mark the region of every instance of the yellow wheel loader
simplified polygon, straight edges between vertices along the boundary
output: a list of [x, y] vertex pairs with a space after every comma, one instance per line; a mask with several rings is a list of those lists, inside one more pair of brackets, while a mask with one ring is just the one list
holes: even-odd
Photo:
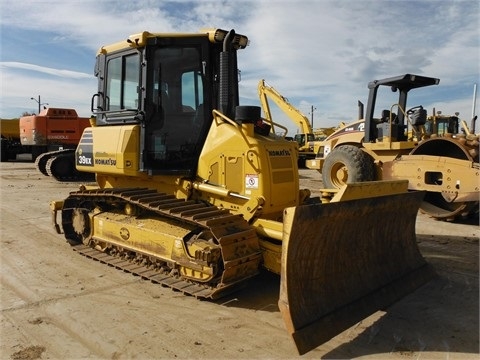
[[[407, 96], [411, 90], [439, 84], [439, 79], [411, 74], [406, 74], [395, 77], [372, 81], [368, 84], [369, 94], [365, 117], [341, 128], [325, 139], [319, 149], [315, 159], [307, 161], [307, 168], [318, 170], [322, 174], [323, 186], [338, 188], [347, 183], [376, 180], [408, 179], [410, 190], [419, 190], [427, 192], [421, 206], [421, 211], [436, 219], [451, 220], [478, 212], [480, 188], [479, 137], [471, 133], [463, 120], [462, 125], [464, 133], [458, 133], [459, 117], [434, 115], [427, 117], [427, 111], [420, 105], [407, 108]], [[377, 99], [377, 92], [381, 89], [391, 90], [390, 98], [383, 92], [381, 113], [375, 114]], [[384, 110], [385, 104], [389, 104], [389, 108]], [[363, 113], [363, 109], [358, 112]]]
[[167, 34], [144, 32], [99, 49], [94, 72], [98, 79], [98, 91], [92, 98], [92, 126], [85, 130], [76, 151], [76, 167], [82, 171], [95, 173], [97, 185], [92, 187], [82, 186], [62, 201], [51, 201], [51, 209], [55, 228], [76, 252], [199, 298], [215, 299], [237, 289], [264, 268], [280, 275], [279, 309], [301, 355], [316, 347], [377, 310], [385, 307], [428, 281], [433, 273], [419, 252], [415, 236], [415, 219], [424, 192], [407, 192], [407, 181], [374, 182], [344, 186], [327, 204], [310, 197], [308, 190], [300, 190], [297, 162], [298, 145], [272, 133], [269, 125], [262, 120], [259, 106], [239, 106], [237, 52], [248, 45], [248, 37], [218, 29], [191, 34]]

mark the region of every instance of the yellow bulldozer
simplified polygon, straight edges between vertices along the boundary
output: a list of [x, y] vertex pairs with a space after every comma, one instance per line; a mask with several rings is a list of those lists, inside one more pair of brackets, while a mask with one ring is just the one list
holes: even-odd
[[[421, 206], [421, 211], [438, 220], [454, 220], [472, 215], [478, 212], [480, 187], [479, 136], [470, 131], [464, 121], [459, 121], [458, 116], [447, 116], [439, 114], [428, 115], [422, 105], [407, 107], [407, 98], [412, 90], [439, 84], [440, 79], [410, 74], [372, 81], [368, 84], [369, 94], [365, 117], [353, 122], [338, 130], [325, 139], [319, 149], [315, 159], [307, 161], [307, 168], [318, 170], [322, 174], [323, 186], [329, 188], [340, 187], [346, 183], [377, 180], [409, 179], [409, 190], [419, 190], [427, 192]], [[377, 94], [381, 88], [390, 91], [390, 100], [384, 101], [382, 110], [376, 113]], [[363, 106], [359, 113], [363, 115]], [[388, 98], [387, 94], [383, 93], [383, 97]], [[463, 131], [459, 131], [459, 124]]]
[[123, 41], [99, 48], [94, 72], [98, 79], [98, 92], [92, 96], [92, 126], [85, 129], [75, 154], [77, 169], [96, 174], [96, 186], [81, 186], [64, 200], [52, 201], [50, 205], [56, 232], [62, 233], [74, 250], [86, 256], [117, 267], [198, 298], [215, 299], [239, 288], [264, 268], [280, 275], [279, 309], [300, 353], [308, 352], [377, 310], [383, 309], [428, 281], [434, 272], [418, 251], [415, 235], [415, 219], [424, 192], [407, 192], [407, 181], [372, 182], [348, 185], [337, 191], [328, 204], [310, 196], [308, 189], [300, 190], [297, 162], [298, 144], [273, 134], [270, 125], [262, 120], [260, 106], [239, 106], [237, 52], [248, 45], [248, 38], [235, 32], [216, 29], [195, 33], [177, 34], [144, 32], [130, 36]]

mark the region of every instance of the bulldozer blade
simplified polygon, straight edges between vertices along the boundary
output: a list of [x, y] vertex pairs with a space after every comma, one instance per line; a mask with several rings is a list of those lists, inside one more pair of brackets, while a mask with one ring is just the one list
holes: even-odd
[[310, 205], [289, 208], [285, 210], [279, 307], [287, 328], [295, 343], [300, 354], [310, 351], [377, 311], [385, 308], [427, 282], [434, 276], [434, 272], [421, 255], [416, 242], [415, 223], [418, 211], [424, 192], [410, 192], [402, 194], [375, 197], [334, 203]]

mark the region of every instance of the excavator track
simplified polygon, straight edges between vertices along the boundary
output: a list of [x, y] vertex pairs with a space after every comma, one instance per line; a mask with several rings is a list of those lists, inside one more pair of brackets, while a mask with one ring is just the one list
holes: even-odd
[[57, 151], [53, 152], [49, 152], [43, 153], [36, 157], [35, 162], [35, 166], [37, 170], [38, 171], [43, 174], [43, 175], [48, 176], [48, 174], [46, 170], [46, 166], [47, 162], [54, 152], [55, 154], [56, 152]]
[[79, 172], [75, 166], [75, 149], [66, 149], [53, 152], [50, 152], [45, 164], [45, 169], [46, 175], [50, 176], [54, 178], [58, 181], [93, 181], [95, 178], [94, 174], [92, 173]]
[[[62, 226], [66, 237], [75, 251], [85, 256], [159, 284], [198, 298], [204, 298], [215, 299], [237, 290], [244, 286], [246, 280], [258, 274], [261, 257], [258, 239], [254, 228], [249, 225], [240, 215], [233, 215], [227, 210], [192, 200], [177, 199], [172, 195], [159, 193], [155, 190], [144, 188], [115, 188], [111, 189], [95, 189], [72, 192], [65, 202], [62, 212]], [[151, 262], [145, 263], [144, 254], [133, 251], [129, 248], [119, 248], [118, 244], [112, 244], [102, 251], [95, 248], [96, 244], [91, 238], [80, 242], [70, 216], [76, 208], [81, 208], [88, 204], [95, 204], [96, 208], [106, 206], [113, 202], [140, 208], [148, 213], [194, 225], [211, 233], [221, 248], [223, 266], [223, 272], [208, 283], [198, 282], [181, 276], [171, 268], [159, 267]]]

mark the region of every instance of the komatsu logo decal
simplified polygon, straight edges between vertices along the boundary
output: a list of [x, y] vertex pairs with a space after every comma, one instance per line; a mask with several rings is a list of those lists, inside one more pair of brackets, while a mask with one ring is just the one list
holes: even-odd
[[115, 166], [116, 164], [116, 160], [111, 158], [105, 159], [100, 159], [96, 158], [95, 161], [95, 165], [106, 165]]
[[291, 155], [289, 150], [283, 149], [281, 150], [268, 150], [269, 156], [289, 156]]

